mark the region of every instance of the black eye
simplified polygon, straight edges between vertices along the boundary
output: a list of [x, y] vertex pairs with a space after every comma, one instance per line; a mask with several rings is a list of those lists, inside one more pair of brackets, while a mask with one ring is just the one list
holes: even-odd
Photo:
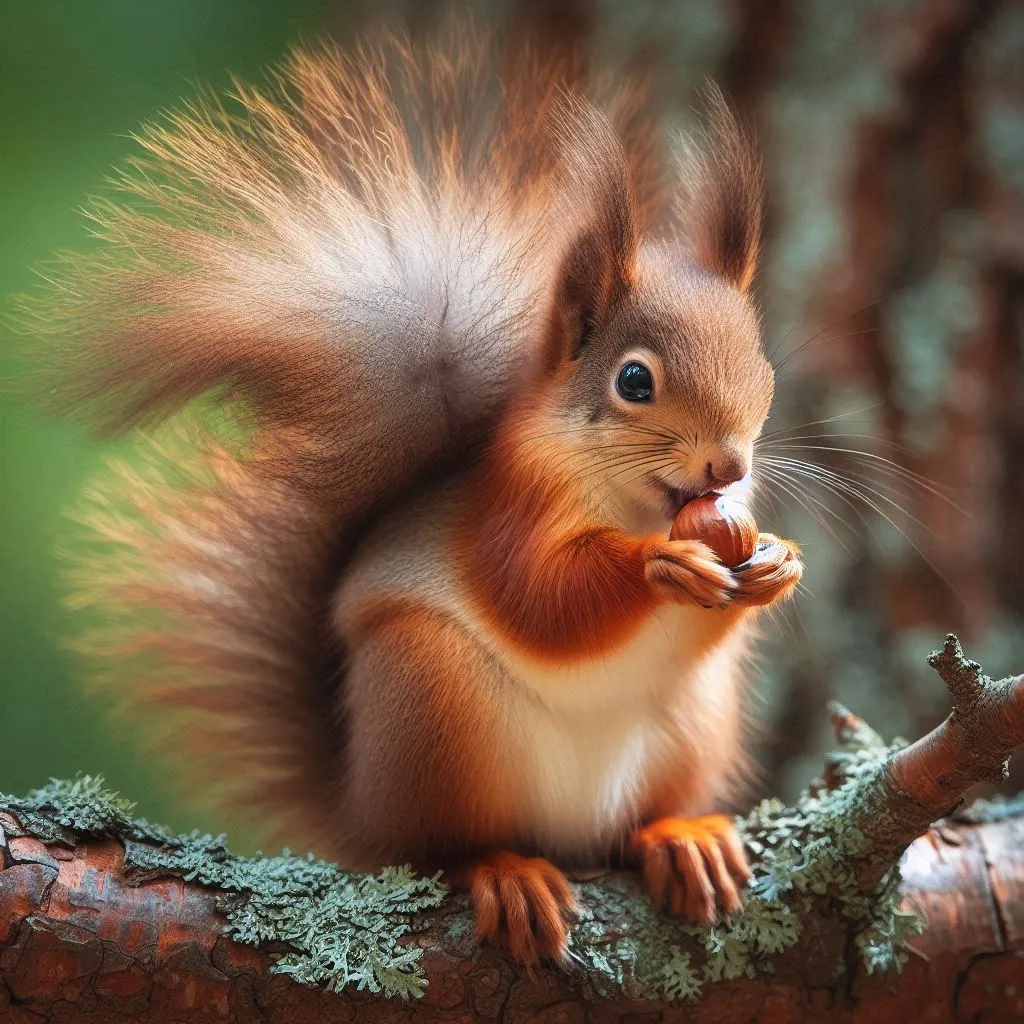
[[652, 375], [649, 369], [641, 363], [633, 361], [623, 365], [616, 379], [616, 388], [620, 396], [629, 402], [638, 402], [649, 401], [652, 397], [654, 384]]

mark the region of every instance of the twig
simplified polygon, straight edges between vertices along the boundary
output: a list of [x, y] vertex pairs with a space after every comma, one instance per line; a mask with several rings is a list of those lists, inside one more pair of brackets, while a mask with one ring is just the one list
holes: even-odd
[[[891, 755], [869, 798], [867, 809], [858, 824], [873, 841], [875, 849], [874, 871], [865, 872], [864, 884], [881, 877], [898, 859], [904, 849], [936, 820], [953, 812], [971, 786], [980, 782], [1003, 782], [1007, 776], [1007, 758], [1024, 740], [1024, 675], [994, 681], [984, 675], [979, 664], [966, 658], [956, 635], [948, 634], [943, 647], [927, 658], [951, 691], [955, 707], [947, 719], [921, 739]], [[840, 706], [832, 718], [841, 740], [871, 744], [873, 731]]]

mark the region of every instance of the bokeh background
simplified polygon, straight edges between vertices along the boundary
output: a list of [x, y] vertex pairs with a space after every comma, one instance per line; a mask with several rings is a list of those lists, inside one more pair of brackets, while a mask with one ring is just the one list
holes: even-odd
[[[1024, 3], [1007, 0], [647, 0], [513, 0], [472, 5], [479, 17], [535, 26], [559, 45], [624, 52], [658, 73], [668, 105], [684, 120], [704, 75], [712, 75], [761, 134], [766, 154], [771, 208], [759, 290], [780, 387], [764, 448], [769, 504], [759, 518], [803, 543], [808, 567], [805, 590], [796, 606], [766, 623], [757, 681], [759, 779], [754, 790], [790, 795], [816, 772], [830, 735], [823, 705], [837, 697], [889, 735], [916, 736], [946, 714], [949, 699], [924, 657], [952, 629], [993, 675], [1024, 670], [1024, 204]], [[89, 247], [79, 204], [132, 149], [129, 132], [206, 84], [225, 85], [230, 71], [251, 80], [298, 40], [329, 33], [342, 39], [379, 20], [426, 32], [439, 10], [430, 0], [357, 4], [323, 0], [48, 0], [5, 5], [0, 17], [0, 296], [33, 288], [32, 269], [56, 250]], [[0, 790], [19, 791], [80, 770], [103, 773], [148, 815], [180, 828], [208, 826], [137, 744], [77, 687], [83, 669], [61, 643], [76, 627], [61, 605], [59, 546], [72, 535], [64, 516], [84, 482], [113, 450], [66, 426], [44, 422], [10, 398], [0, 400]]]

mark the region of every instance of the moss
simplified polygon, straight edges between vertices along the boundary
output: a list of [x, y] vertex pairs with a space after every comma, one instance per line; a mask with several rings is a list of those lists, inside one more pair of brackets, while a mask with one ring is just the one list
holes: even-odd
[[[670, 922], [656, 912], [636, 889], [621, 890], [618, 883], [583, 886], [584, 917], [573, 933], [573, 954], [611, 985], [668, 999], [697, 999], [705, 983], [772, 974], [776, 956], [797, 945], [803, 935], [803, 921], [811, 914], [838, 915], [846, 922], [851, 939], [868, 973], [902, 968], [905, 942], [923, 929], [921, 919], [900, 909], [898, 868], [885, 871], [874, 892], [862, 892], [861, 871], [872, 869], [873, 846], [857, 823], [877, 819], [880, 776], [888, 757], [899, 745], [885, 746], [872, 731], [865, 727], [851, 730], [843, 749], [831, 756], [834, 789], [813, 785], [792, 805], [767, 799], [737, 823], [754, 862], [754, 877], [742, 911], [727, 923], [706, 930]], [[836, 971], [843, 969], [843, 960], [837, 957]]]
[[26, 831], [44, 840], [72, 845], [83, 836], [112, 835], [125, 841], [125, 873], [137, 879], [172, 873], [228, 894], [221, 902], [228, 921], [225, 932], [234, 940], [248, 944], [283, 943], [291, 948], [270, 969], [306, 984], [320, 984], [335, 991], [349, 985], [407, 998], [422, 995], [426, 983], [418, 964], [422, 949], [401, 945], [401, 939], [411, 931], [410, 917], [442, 903], [447, 890], [436, 878], [416, 877], [409, 868], [386, 868], [377, 875], [352, 875], [311, 856], [241, 857], [230, 854], [223, 837], [203, 834], [174, 835], [161, 828], [131, 817], [133, 805], [105, 788], [102, 777], [81, 776], [71, 782], [55, 781], [21, 799], [0, 795], [0, 807], [15, 812]]
[[[871, 859], [871, 847], [857, 823], [877, 813], [873, 799], [886, 758], [892, 752], [868, 729], [852, 729], [830, 765], [836, 788], [811, 787], [790, 807], [777, 800], [764, 801], [738, 824], [756, 866], [743, 911], [728, 922], [706, 930], [669, 921], [651, 906], [633, 877], [618, 874], [580, 886], [582, 914], [572, 933], [570, 955], [585, 968], [591, 989], [599, 996], [615, 992], [675, 1000], [696, 1000], [707, 983], [773, 973], [775, 958], [801, 941], [805, 915], [823, 913], [842, 916], [868, 971], [901, 967], [904, 940], [920, 931], [920, 921], [899, 909], [898, 871], [887, 872], [875, 893], [862, 893], [857, 875]], [[441, 906], [447, 889], [436, 878], [417, 877], [407, 868], [386, 868], [377, 875], [353, 875], [310, 856], [241, 857], [231, 854], [223, 837], [199, 833], [177, 835], [132, 816], [133, 805], [106, 789], [100, 777], [82, 776], [70, 782], [57, 781], [22, 798], [0, 796], [0, 807], [15, 812], [25, 830], [45, 840], [72, 845], [84, 836], [113, 835], [125, 842], [127, 874], [136, 881], [170, 873], [218, 890], [231, 938], [254, 945], [284, 943], [288, 948], [271, 969], [303, 983], [338, 989], [349, 985], [407, 998], [422, 995], [426, 982], [419, 967], [421, 949], [401, 943], [422, 911]], [[449, 935], [464, 936], [470, 924], [464, 914], [449, 920]]]

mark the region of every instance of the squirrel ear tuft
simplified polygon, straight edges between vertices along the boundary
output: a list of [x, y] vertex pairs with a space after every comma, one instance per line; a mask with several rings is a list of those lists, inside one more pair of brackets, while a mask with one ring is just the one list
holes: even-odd
[[717, 85], [709, 81], [703, 93], [705, 116], [703, 125], [694, 135], [682, 140], [679, 156], [681, 194], [677, 209], [684, 242], [691, 246], [693, 258], [697, 264], [725, 278], [742, 291], [748, 290], [756, 270], [761, 236], [764, 196], [764, 172], [754, 142], [738, 123]]
[[613, 128], [600, 112], [582, 100], [567, 96], [558, 114], [556, 128], [562, 142], [565, 173], [566, 216], [577, 220], [578, 227], [559, 264], [551, 323], [549, 353], [553, 364], [577, 355], [592, 332], [604, 326], [632, 283], [638, 242], [637, 214], [627, 159]]

